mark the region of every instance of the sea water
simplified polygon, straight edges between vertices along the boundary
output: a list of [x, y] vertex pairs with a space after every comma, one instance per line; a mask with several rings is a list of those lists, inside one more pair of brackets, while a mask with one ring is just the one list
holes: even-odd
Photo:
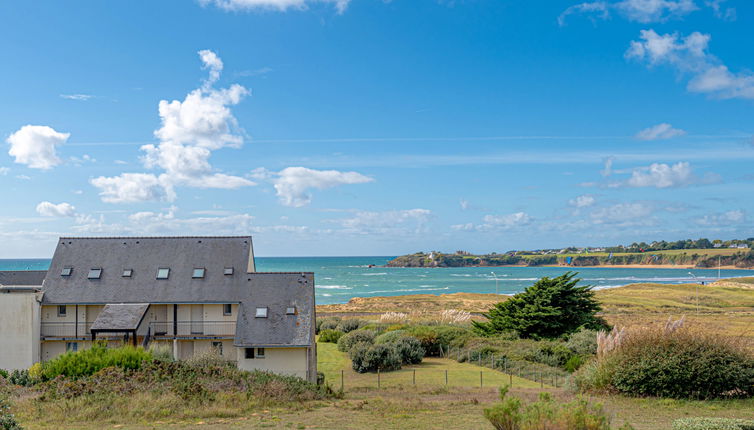
[[[628, 268], [503, 267], [425, 268], [389, 268], [384, 265], [394, 257], [256, 257], [257, 271], [276, 272], [315, 272], [316, 298], [318, 304], [344, 303], [354, 297], [391, 296], [413, 294], [444, 294], [461, 292], [513, 294], [521, 291], [543, 276], [558, 276], [569, 270], [576, 271], [583, 284], [601, 288], [607, 288], [642, 282], [674, 284], [696, 282], [710, 282], [718, 279], [718, 269]], [[51, 260], [0, 260], [0, 270], [46, 270]], [[734, 270], [724, 269], [719, 274], [724, 277], [754, 276], [754, 270]]]

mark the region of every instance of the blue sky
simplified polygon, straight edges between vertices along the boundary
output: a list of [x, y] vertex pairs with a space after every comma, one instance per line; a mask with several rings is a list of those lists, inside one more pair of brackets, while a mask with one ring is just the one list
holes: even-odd
[[0, 179], [4, 204], [0, 219], [0, 258], [49, 257], [58, 235], [254, 235], [257, 255], [390, 255], [423, 250], [484, 252], [577, 245], [606, 245], [658, 239], [751, 237], [752, 228], [754, 74], [753, 3], [738, 0], [498, 1], [469, 0], [176, 0], [155, 2], [7, 2], [0, 4], [2, 52], [0, 126], [4, 148], [0, 153]]

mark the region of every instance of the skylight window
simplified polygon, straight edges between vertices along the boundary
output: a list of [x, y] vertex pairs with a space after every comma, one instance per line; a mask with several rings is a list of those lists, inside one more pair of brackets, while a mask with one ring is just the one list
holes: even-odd
[[200, 278], [204, 278], [205, 276], [205, 269], [203, 268], [194, 268], [193, 271], [192, 278], [196, 278], [194, 279]]
[[99, 279], [101, 278], [102, 270], [101, 268], [92, 268], [91, 270], [90, 268], [88, 275], [88, 279]]
[[133, 269], [124, 269], [122, 275], [122, 277], [126, 277], [128, 278], [132, 277], [133, 273]]
[[69, 267], [65, 267], [67, 268], [63, 268], [61, 272], [61, 276], [71, 276], [73, 268]]
[[223, 274], [229, 276], [234, 274], [234, 268], [232, 267], [225, 267], [224, 270]]
[[266, 307], [257, 307], [255, 317], [258, 318], [267, 318], [268, 314], [268, 308]]
[[296, 313], [296, 307], [294, 306], [292, 307], [287, 307], [286, 310], [286, 314], [289, 315], [295, 315]]
[[158, 271], [157, 275], [157, 279], [167, 279], [169, 278], [170, 270], [169, 268], [159, 268]]

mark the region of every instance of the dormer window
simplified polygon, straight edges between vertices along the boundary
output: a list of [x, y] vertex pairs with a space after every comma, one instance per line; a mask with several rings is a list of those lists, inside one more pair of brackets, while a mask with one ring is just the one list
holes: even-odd
[[159, 268], [158, 271], [157, 275], [157, 279], [167, 279], [169, 278], [170, 270], [169, 268]]
[[234, 273], [234, 268], [232, 267], [225, 267], [224, 270], [224, 275], [228, 276], [232, 276]]
[[64, 267], [61, 272], [61, 276], [67, 277], [72, 275], [73, 268], [69, 267]]
[[266, 307], [257, 307], [255, 317], [258, 318], [267, 318], [268, 314], [268, 308]]
[[124, 269], [122, 275], [122, 277], [127, 278], [131, 278], [133, 274], [133, 269]]
[[205, 277], [205, 268], [195, 268], [193, 269], [192, 278], [196, 279], [200, 279]]
[[101, 278], [102, 270], [101, 268], [91, 268], [89, 272], [87, 277], [91, 280], [99, 279]]
[[296, 315], [296, 307], [294, 306], [290, 307], [287, 307], [286, 310], [286, 315]]

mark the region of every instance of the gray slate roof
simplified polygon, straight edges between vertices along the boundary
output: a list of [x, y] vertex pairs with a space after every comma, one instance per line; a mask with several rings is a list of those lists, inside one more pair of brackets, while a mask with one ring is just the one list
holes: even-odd
[[[250, 267], [253, 271], [253, 253], [251, 236], [239, 237], [63, 238], [59, 240], [44, 286], [43, 305], [64, 304], [106, 304], [240, 303], [234, 344], [239, 347], [264, 346], [308, 346], [314, 344], [313, 327], [315, 316], [314, 273], [247, 273]], [[156, 280], [157, 270], [163, 267], [171, 268], [168, 280]], [[101, 279], [91, 280], [87, 278], [89, 269], [102, 268]], [[193, 268], [206, 268], [205, 279], [192, 279]], [[255, 318], [256, 307], [268, 307], [268, 318]], [[65, 267], [73, 267], [72, 276], [60, 276]], [[223, 274], [224, 267], [234, 267], [234, 275], [228, 276]], [[122, 275], [124, 269], [133, 269], [133, 276], [125, 279]], [[286, 308], [296, 306], [297, 315], [286, 315]]]
[[150, 304], [110, 304], [105, 306], [91, 326], [91, 330], [96, 331], [117, 331], [121, 330], [125, 331], [132, 330], [136, 330], [139, 326]]
[[0, 271], [0, 285], [7, 287], [12, 286], [37, 286], [41, 287], [48, 271]]

